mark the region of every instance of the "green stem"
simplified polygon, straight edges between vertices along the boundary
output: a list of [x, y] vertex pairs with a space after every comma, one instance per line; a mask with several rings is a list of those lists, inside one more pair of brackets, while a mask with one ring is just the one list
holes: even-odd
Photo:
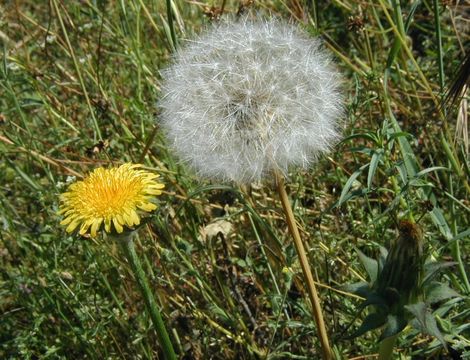
[[158, 339], [167, 360], [176, 360], [177, 358], [175, 353], [167, 331], [155, 301], [155, 299], [151, 290], [139, 259], [136, 252], [133, 239], [133, 232], [128, 233], [128, 234], [117, 237], [117, 239], [121, 245], [127, 259], [131, 266], [134, 275], [136, 279], [145, 302], [146, 306], [156, 330]]
[[452, 246], [451, 250], [453, 258], [457, 260], [459, 270], [464, 284], [465, 290], [468, 293], [470, 293], [470, 283], [465, 269], [465, 265], [462, 259], [459, 240], [455, 240]]
[[443, 55], [442, 40], [440, 23], [439, 4], [438, 0], [433, 0], [434, 14], [435, 26], [437, 45], [438, 49], [437, 53], [438, 57], [439, 76], [440, 94], [443, 97], [444, 89], [444, 68]]
[[167, 16], [168, 20], [168, 24], [170, 31], [171, 40], [173, 51], [175, 51], [177, 47], [177, 41], [175, 29], [174, 25], [172, 8], [172, 4], [171, 0], [166, 0]]
[[392, 358], [394, 346], [398, 337], [398, 333], [396, 335], [386, 338], [380, 342], [379, 351], [379, 356], [378, 360], [388, 360]]

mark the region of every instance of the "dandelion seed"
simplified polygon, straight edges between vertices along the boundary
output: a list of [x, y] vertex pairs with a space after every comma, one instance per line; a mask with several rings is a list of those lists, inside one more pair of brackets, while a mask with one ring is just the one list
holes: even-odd
[[340, 80], [330, 57], [321, 47], [321, 43], [296, 27], [277, 20], [257, 21], [244, 20], [234, 23], [224, 23], [215, 25], [195, 40], [189, 42], [175, 55], [174, 62], [163, 74], [163, 96], [157, 105], [162, 109], [161, 122], [173, 147], [178, 155], [203, 177], [247, 183], [259, 180], [277, 171], [286, 174], [290, 166], [308, 167], [322, 153], [329, 150], [339, 137], [337, 119], [342, 115], [342, 97], [340, 93]]
[[82, 236], [90, 230], [91, 236], [95, 237], [98, 231], [104, 223], [105, 232], [112, 232], [111, 225], [117, 233], [122, 233], [125, 227], [131, 228], [141, 223], [139, 213], [150, 212], [158, 208], [152, 200], [156, 196], [161, 194], [164, 185], [156, 181], [159, 175], [140, 169], [141, 165], [127, 163], [117, 168], [106, 169], [102, 168], [95, 169], [89, 176], [82, 181], [76, 182], [70, 185], [68, 191], [61, 195], [61, 203], [59, 214], [64, 215], [61, 225], [67, 226], [65, 231], [72, 232], [79, 226], [79, 232]]
[[47, 35], [46, 38], [46, 43], [51, 44], [55, 42], [56, 38], [56, 36], [54, 35]]

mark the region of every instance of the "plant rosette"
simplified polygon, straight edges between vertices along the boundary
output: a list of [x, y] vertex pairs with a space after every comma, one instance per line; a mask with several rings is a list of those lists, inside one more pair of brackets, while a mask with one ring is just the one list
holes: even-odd
[[423, 254], [423, 242], [421, 230], [416, 223], [406, 220], [399, 223], [399, 236], [392, 244], [389, 251], [380, 246], [380, 256], [378, 261], [367, 256], [358, 249], [357, 252], [360, 260], [370, 278], [370, 282], [360, 282], [344, 286], [345, 290], [365, 298], [357, 310], [356, 318], [368, 307], [374, 308], [364, 319], [359, 327], [347, 338], [352, 339], [360, 336], [371, 330], [382, 329], [379, 342], [398, 335], [409, 324], [418, 331], [436, 337], [446, 348], [446, 342], [431, 311], [431, 306], [441, 301], [460, 296], [457, 292], [450, 288], [447, 284], [435, 280], [440, 271], [456, 263], [448, 262], [425, 261]]

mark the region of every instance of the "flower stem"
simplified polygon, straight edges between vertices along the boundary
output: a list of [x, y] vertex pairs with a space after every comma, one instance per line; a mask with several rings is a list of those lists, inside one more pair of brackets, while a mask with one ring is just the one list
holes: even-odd
[[398, 337], [398, 333], [396, 335], [386, 338], [380, 342], [379, 351], [379, 356], [378, 360], [387, 360], [391, 359], [392, 356], [395, 343]]
[[176, 360], [177, 358], [168, 334], [151, 290], [139, 259], [136, 252], [133, 238], [133, 234], [132, 232], [123, 236], [119, 236], [119, 241], [121, 244], [124, 252], [131, 266], [134, 275], [136, 279], [145, 302], [146, 306], [156, 330], [158, 340], [164, 353], [165, 359], [170, 360]]
[[310, 300], [312, 304], [312, 308], [322, 348], [323, 359], [328, 360], [332, 359], [332, 353], [322, 313], [322, 309], [312, 274], [305, 251], [296, 223], [290, 202], [285, 188], [283, 175], [276, 174], [276, 181], [281, 201], [285, 214], [289, 230], [293, 238], [295, 247], [297, 252], [305, 279]]

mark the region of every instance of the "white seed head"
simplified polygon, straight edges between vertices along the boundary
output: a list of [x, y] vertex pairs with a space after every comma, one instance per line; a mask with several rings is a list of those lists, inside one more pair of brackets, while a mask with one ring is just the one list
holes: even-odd
[[246, 183], [259, 180], [275, 171], [286, 173], [289, 167], [293, 165], [307, 167], [322, 153], [330, 149], [339, 137], [337, 121], [343, 111], [340, 80], [330, 57], [321, 47], [321, 43], [296, 27], [277, 20], [255, 21], [244, 20], [234, 23], [218, 23], [194, 40], [189, 42], [176, 53], [173, 64], [163, 72], [162, 97], [158, 104], [161, 109], [161, 122], [177, 154], [203, 177]]

